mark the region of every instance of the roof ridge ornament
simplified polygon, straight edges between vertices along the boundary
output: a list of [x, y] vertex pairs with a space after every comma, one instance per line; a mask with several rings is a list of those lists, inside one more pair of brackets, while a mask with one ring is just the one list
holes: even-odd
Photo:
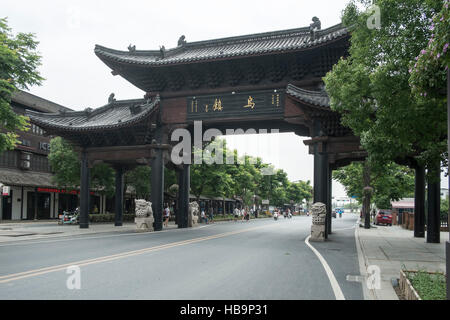
[[116, 101], [115, 96], [115, 94], [113, 93], [111, 93], [108, 99], [108, 104], [112, 104]]
[[161, 46], [160, 47], [160, 57], [159, 57], [155, 60], [158, 60], [156, 61], [164, 59], [165, 57], [166, 50], [164, 45], [163, 45]]
[[178, 40], [178, 44], [176, 45], [180, 46], [183, 46], [187, 43], [185, 39], [185, 35], [182, 35]]
[[131, 46], [131, 44], [129, 44], [128, 49], [129, 52], [135, 52], [136, 50], [136, 45]]
[[310, 35], [312, 40], [316, 40], [317, 36], [317, 31], [321, 30], [321, 23], [319, 18], [315, 16], [312, 19], [313, 23], [311, 23], [309, 28], [310, 30]]
[[84, 112], [88, 119], [90, 117], [93, 111], [93, 109], [89, 107], [88, 107], [84, 109]]
[[136, 104], [129, 106], [130, 113], [133, 115], [135, 115], [141, 112], [141, 110], [142, 104]]

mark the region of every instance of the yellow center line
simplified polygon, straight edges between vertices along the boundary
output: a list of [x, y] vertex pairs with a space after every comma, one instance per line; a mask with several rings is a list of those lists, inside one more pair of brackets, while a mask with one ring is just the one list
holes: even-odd
[[90, 259], [59, 265], [53, 266], [17, 273], [0, 276], [0, 283], [6, 283], [12, 281], [44, 274], [63, 270], [70, 266], [76, 265], [79, 266], [83, 266], [115, 260], [128, 257], [175, 247], [219, 238], [269, 227], [273, 225], [264, 225], [266, 226], [261, 226], [223, 233], [209, 236], [202, 237], [186, 240], [170, 243], [142, 249], [125, 252], [97, 258]]

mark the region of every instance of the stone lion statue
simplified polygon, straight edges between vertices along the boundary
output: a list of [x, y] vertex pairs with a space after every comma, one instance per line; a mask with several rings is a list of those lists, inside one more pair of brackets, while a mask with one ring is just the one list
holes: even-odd
[[154, 220], [152, 208], [152, 203], [143, 199], [136, 199], [135, 202], [135, 215], [136, 213], [135, 221], [137, 229], [137, 230], [144, 231], [154, 231], [153, 226]]
[[200, 211], [199, 204], [195, 201], [194, 201], [189, 204], [188, 219], [188, 227], [192, 227], [197, 225]]

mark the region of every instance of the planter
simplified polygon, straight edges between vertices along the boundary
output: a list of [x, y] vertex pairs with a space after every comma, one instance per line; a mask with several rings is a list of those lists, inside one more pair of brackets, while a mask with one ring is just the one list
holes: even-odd
[[[445, 274], [441, 272], [433, 272], [410, 270], [401, 270], [400, 275], [399, 288], [402, 294], [406, 300], [438, 300], [445, 299]], [[413, 287], [412, 282], [416, 282], [414, 280], [410, 281], [407, 276], [414, 273], [413, 277], [409, 276], [409, 278], [413, 278], [418, 277], [418, 273], [423, 274], [417, 284], [416, 288]], [[434, 282], [432, 286], [433, 290], [430, 291], [429, 286], [431, 285], [429, 282]], [[418, 291], [423, 290], [422, 297], [419, 296]], [[424, 279], [423, 275], [427, 275]]]
[[[399, 287], [406, 300], [422, 300], [414, 288], [403, 270], [401, 270], [400, 273]], [[408, 271], [408, 270], [405, 272], [417, 272], [415, 271]]]

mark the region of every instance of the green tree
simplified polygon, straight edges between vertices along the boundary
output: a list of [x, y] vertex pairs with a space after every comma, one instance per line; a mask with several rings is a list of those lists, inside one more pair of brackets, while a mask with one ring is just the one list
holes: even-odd
[[34, 38], [34, 35], [30, 33], [20, 33], [13, 35], [8, 25], [6, 18], [0, 18], [0, 117], [0, 153], [6, 150], [14, 148], [18, 141], [16, 131], [24, 131], [28, 130], [27, 118], [14, 112], [11, 107], [11, 100], [13, 95], [17, 89], [26, 89], [32, 85], [40, 85], [43, 79], [37, 70], [40, 64], [41, 57], [36, 50], [38, 43]]
[[[382, 167], [370, 170], [370, 181], [369, 186], [373, 188], [373, 192], [371, 200], [378, 208], [390, 208], [392, 201], [396, 201], [402, 198], [410, 196], [414, 191], [414, 172], [406, 166], [400, 166], [392, 162]], [[364, 187], [363, 178], [363, 164], [358, 162], [333, 171], [333, 178], [341, 183], [344, 187], [348, 195], [354, 196], [359, 203], [362, 204], [364, 195], [363, 191]]]
[[[191, 192], [199, 199], [201, 195], [216, 196], [224, 197], [232, 195], [233, 180], [229, 171], [231, 165], [213, 163], [209, 164], [203, 162], [200, 164], [192, 164], [190, 173], [191, 175]], [[214, 147], [214, 152], [210, 155], [215, 158], [216, 152], [221, 153], [223, 157], [223, 163], [225, 163], [226, 149], [224, 146], [224, 142], [217, 138], [215, 141], [211, 142], [210, 147]], [[199, 153], [204, 152], [201, 150], [194, 150], [193, 153]]]
[[50, 140], [50, 151], [48, 158], [51, 167], [54, 174], [53, 179], [56, 184], [61, 187], [74, 189], [78, 187], [80, 183], [80, 162], [77, 154], [68, 142], [60, 137], [56, 137]]
[[125, 175], [124, 184], [128, 186], [132, 186], [135, 191], [136, 197], [139, 199], [150, 199], [151, 175], [151, 168], [148, 166], [139, 166], [129, 171]]
[[[48, 157], [54, 175], [53, 179], [58, 186], [75, 189], [80, 186], [80, 170], [81, 162], [78, 155], [67, 141], [60, 137], [56, 137], [51, 140], [50, 144], [51, 148]], [[111, 167], [104, 163], [100, 163], [93, 166], [90, 173], [90, 187], [96, 190], [100, 193], [110, 196], [114, 194], [115, 176], [114, 170]]]
[[[332, 109], [341, 113], [343, 124], [351, 128], [355, 134], [361, 138], [361, 144], [368, 153], [371, 166], [375, 163], [379, 165], [393, 161], [407, 161], [431, 166], [439, 160], [444, 160], [446, 144], [446, 109], [427, 101], [419, 100], [411, 93], [409, 68], [411, 62], [427, 44], [432, 34], [430, 19], [441, 9], [443, 2], [438, 0], [380, 0], [374, 2], [380, 9], [381, 29], [371, 29], [366, 26], [372, 11], [360, 12], [354, 1], [344, 9], [342, 22], [351, 29], [351, 43], [348, 57], [342, 58], [324, 78]], [[369, 1], [360, 1], [367, 9]]]
[[252, 164], [254, 160], [248, 156], [244, 156], [240, 161], [244, 163], [237, 163], [234, 168], [235, 168], [234, 173], [232, 176], [234, 183], [234, 193], [238, 196], [242, 198], [245, 205], [253, 205], [253, 196], [255, 195], [257, 188], [257, 182], [259, 177], [259, 173], [253, 164]]
[[288, 185], [286, 192], [287, 192], [287, 196], [289, 200], [293, 200], [296, 203], [302, 203], [303, 199], [305, 199], [307, 203], [312, 197], [313, 193], [313, 189], [311, 185], [310, 186], [310, 181], [296, 181], [298, 182], [293, 182]]
[[[249, 206], [253, 205], [255, 194], [258, 198], [269, 199], [270, 203], [275, 205], [280, 206], [292, 200], [300, 202], [304, 199], [309, 200], [312, 196], [312, 188], [309, 182], [300, 181], [295, 183], [290, 183], [287, 177], [287, 173], [282, 170], [277, 170], [269, 164], [263, 162], [261, 158], [255, 158], [247, 155], [239, 157], [237, 151], [228, 149], [224, 140], [217, 139], [209, 144], [208, 150], [214, 150], [211, 155], [213, 159], [217, 152], [223, 155], [223, 164], [218, 164], [214, 163], [210, 164], [204, 163], [191, 165], [191, 191], [198, 199], [202, 195], [221, 197], [230, 197], [237, 196], [241, 197], [245, 205]], [[234, 159], [233, 164], [226, 164], [227, 155], [233, 155]], [[199, 153], [203, 151], [194, 149], [194, 153]]]
[[432, 34], [427, 44], [411, 64], [409, 71], [410, 75], [409, 81], [413, 92], [419, 100], [431, 100], [432, 104], [446, 104], [447, 100], [447, 71], [450, 64], [450, 55], [448, 54], [450, 42], [450, 24], [449, 3], [447, 0], [442, 7], [441, 11], [433, 17], [432, 23], [430, 27]]

